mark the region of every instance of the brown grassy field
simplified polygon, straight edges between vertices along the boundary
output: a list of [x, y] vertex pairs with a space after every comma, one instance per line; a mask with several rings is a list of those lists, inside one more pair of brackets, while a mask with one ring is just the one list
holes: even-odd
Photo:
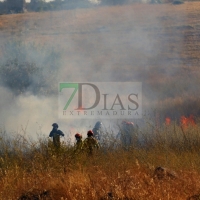
[[[46, 199], [50, 200], [65, 199], [125, 199], [129, 200], [136, 199], [154, 199], [171, 200], [175, 199], [179, 200], [194, 199], [192, 196], [196, 195], [197, 200], [200, 195], [199, 186], [200, 173], [199, 162], [199, 147], [200, 143], [199, 130], [199, 125], [187, 128], [182, 132], [179, 125], [173, 124], [169, 126], [164, 126], [152, 130], [153, 135], [148, 136], [151, 129], [150, 127], [142, 131], [147, 146], [142, 148], [136, 146], [137, 136], [135, 134], [135, 142], [132, 147], [128, 150], [121, 147], [117, 148], [101, 149], [89, 157], [84, 152], [77, 154], [73, 154], [73, 148], [67, 144], [63, 144], [59, 150], [54, 149], [51, 143], [39, 137], [36, 143], [28, 141], [23, 137], [17, 136], [8, 142], [5, 138], [3, 132], [1, 134], [1, 151], [0, 164], [1, 168], [0, 175], [1, 177], [0, 182], [1, 188], [0, 199]], [[169, 168], [168, 173], [158, 176], [153, 172], [157, 166], [163, 166]]]
[[[61, 64], [57, 66], [58, 77], [52, 81], [52, 85], [60, 80], [77, 81], [140, 81], [143, 85], [144, 107], [155, 109], [162, 114], [162, 118], [169, 116], [174, 119], [184, 115], [188, 116], [193, 113], [198, 119], [200, 112], [199, 88], [200, 80], [199, 60], [200, 38], [199, 32], [200, 30], [200, 2], [186, 2], [181, 5], [164, 4], [160, 5], [134, 4], [125, 6], [99, 7], [92, 9], [81, 9], [64, 11], [5, 15], [0, 15], [0, 51], [1, 59], [5, 59], [6, 55], [4, 48], [11, 41], [23, 41], [24, 45], [33, 43], [41, 54], [41, 47], [57, 50], [60, 54]], [[162, 125], [158, 127], [154, 124], [145, 128], [141, 133], [146, 141], [146, 148], [139, 148], [134, 146], [128, 151], [121, 148], [114, 150], [97, 152], [95, 157], [89, 158], [84, 154], [73, 156], [72, 148], [65, 144], [59, 153], [48, 147], [46, 141], [40, 140], [36, 143], [32, 143], [24, 138], [17, 136], [9, 142], [4, 140], [3, 135], [5, 131], [1, 130], [2, 136], [0, 143], [0, 199], [4, 200], [11, 199], [50, 199], [54, 200], [69, 199], [83, 199], [164, 200], [173, 200], [200, 199], [200, 170], [199, 166], [200, 156], [199, 120], [195, 126], [184, 130], [178, 125], [174, 123], [169, 126]], [[162, 166], [173, 170], [178, 174], [173, 178], [166, 176], [160, 180], [152, 176], [156, 166]], [[150, 132], [155, 137], [148, 136]]]
[[[150, 102], [150, 107], [160, 108], [164, 114], [173, 117], [179, 117], [184, 114], [186, 115], [193, 114], [198, 116], [200, 111], [199, 106], [199, 71], [198, 67], [199, 55], [199, 31], [200, 27], [198, 22], [199, 18], [199, 2], [187, 2], [177, 6], [169, 4], [156, 5], [140, 4], [136, 4], [124, 6], [102, 7], [91, 9], [82, 9], [54, 12], [33, 13], [4, 15], [0, 16], [0, 23], [1, 51], [3, 51], [3, 45], [9, 41], [15, 40], [19, 40], [37, 45], [44, 46], [59, 51], [62, 55], [61, 64], [58, 68], [60, 80], [81, 81], [138, 81], [143, 83], [144, 101], [144, 106]], [[178, 115], [174, 114], [174, 109], [176, 109]], [[92, 71], [92, 76], [87, 75]]]

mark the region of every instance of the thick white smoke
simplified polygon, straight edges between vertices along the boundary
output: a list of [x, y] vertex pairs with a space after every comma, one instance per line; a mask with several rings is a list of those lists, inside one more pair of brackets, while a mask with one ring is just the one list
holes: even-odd
[[[86, 136], [86, 131], [93, 128], [95, 122], [101, 120], [108, 128], [110, 124], [115, 124], [117, 121], [99, 119], [89, 120], [62, 120], [58, 118], [58, 86], [59, 82], [114, 82], [135, 81], [143, 83], [143, 94], [144, 112], [147, 107], [151, 107], [153, 101], [167, 97], [169, 93], [174, 98], [173, 92], [165, 91], [161, 94], [163, 83], [167, 79], [171, 80], [171, 76], [179, 74], [181, 62], [179, 55], [184, 34], [176, 36], [177, 29], [172, 28], [168, 32], [168, 27], [164, 24], [167, 13], [164, 7], [160, 6], [164, 18], [160, 18], [160, 16], [153, 12], [154, 8], [149, 5], [148, 9], [152, 10], [151, 15], [147, 16], [143, 13], [148, 8], [141, 5], [126, 5], [128, 6], [104, 7], [93, 9], [80, 9], [67, 11], [40, 13], [29, 13], [21, 15], [20, 24], [21, 31], [20, 35], [6, 36], [2, 33], [4, 41], [1, 41], [1, 59], [0, 66], [1, 74], [0, 89], [1, 99], [0, 104], [1, 108], [0, 117], [1, 123], [6, 130], [19, 131], [25, 127], [27, 134], [36, 137], [37, 133], [42, 133], [47, 136], [52, 128], [51, 124], [55, 122], [59, 124], [61, 130], [71, 137], [77, 132], [80, 132]], [[174, 52], [171, 51], [173, 40], [176, 40], [177, 36], [180, 43], [176, 46]], [[185, 20], [183, 15], [175, 19], [180, 19]], [[171, 26], [175, 26], [175, 22], [171, 21]], [[175, 38], [171, 38], [173, 30]], [[19, 15], [13, 15], [13, 20]], [[137, 10], [142, 8], [142, 13]], [[190, 87], [186, 90], [190, 91]], [[14, 42], [19, 41], [19, 44]]]

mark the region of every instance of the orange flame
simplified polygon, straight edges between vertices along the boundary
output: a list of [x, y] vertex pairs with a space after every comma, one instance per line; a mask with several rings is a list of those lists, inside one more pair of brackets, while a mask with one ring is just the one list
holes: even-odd
[[[195, 120], [193, 115], [188, 116], [190, 117], [181, 116], [180, 121], [180, 125], [184, 128], [188, 128], [190, 126], [195, 126], [196, 125]], [[171, 123], [171, 119], [168, 117], [165, 118], [165, 123], [166, 125], [170, 125]]]
[[165, 118], [165, 123], [166, 125], [170, 125], [171, 121], [172, 120], [168, 117]]
[[188, 128], [188, 126], [195, 126], [196, 124], [194, 118], [194, 116], [192, 115], [188, 116], [190, 117], [181, 116], [180, 122], [182, 127], [183, 126], [184, 128]]

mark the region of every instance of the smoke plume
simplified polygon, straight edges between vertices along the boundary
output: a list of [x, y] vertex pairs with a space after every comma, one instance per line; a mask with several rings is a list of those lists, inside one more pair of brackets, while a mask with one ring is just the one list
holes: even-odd
[[[20, 132], [26, 128], [26, 133], [35, 137], [39, 132], [47, 136], [51, 129], [51, 124], [55, 122], [59, 124], [61, 130], [71, 137], [74, 133], [79, 132], [86, 136], [86, 130], [93, 128], [96, 121], [101, 120], [107, 128], [111, 124], [116, 124], [116, 121], [99, 119], [87, 120], [83, 119], [78, 121], [69, 119], [67, 120], [62, 120], [58, 118], [58, 86], [59, 82], [138, 82], [142, 82], [143, 86], [143, 111], [154, 109], [159, 101], [163, 101], [168, 106], [169, 112], [163, 114], [172, 114], [167, 100], [171, 102], [171, 98], [174, 102], [181, 94], [183, 99], [189, 94], [193, 95], [199, 79], [199, 74], [190, 72], [185, 73], [183, 66], [188, 67], [192, 67], [192, 63], [188, 63], [184, 64], [181, 55], [183, 51], [185, 35], [181, 29], [181, 24], [187, 17], [183, 13], [175, 16], [174, 7], [169, 15], [169, 7], [162, 5], [134, 5], [107, 7], [102, 7], [90, 9], [79, 9], [66, 11], [39, 13], [29, 13], [14, 15], [20, 23], [15, 26], [14, 34], [8, 27], [6, 30], [8, 34], [1, 33], [2, 42], [1, 43], [0, 78], [1, 110], [0, 114], [1, 124], [7, 130]], [[160, 12], [155, 12], [157, 6], [159, 6]], [[3, 16], [7, 19], [8, 16]]]

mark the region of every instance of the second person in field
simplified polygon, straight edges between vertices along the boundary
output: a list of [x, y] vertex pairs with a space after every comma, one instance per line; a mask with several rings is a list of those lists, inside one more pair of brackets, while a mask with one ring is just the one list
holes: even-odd
[[83, 142], [83, 148], [88, 154], [89, 155], [93, 155], [94, 151], [97, 149], [99, 149], [99, 145], [97, 140], [94, 138], [94, 134], [92, 130], [89, 130], [87, 133], [87, 137]]

